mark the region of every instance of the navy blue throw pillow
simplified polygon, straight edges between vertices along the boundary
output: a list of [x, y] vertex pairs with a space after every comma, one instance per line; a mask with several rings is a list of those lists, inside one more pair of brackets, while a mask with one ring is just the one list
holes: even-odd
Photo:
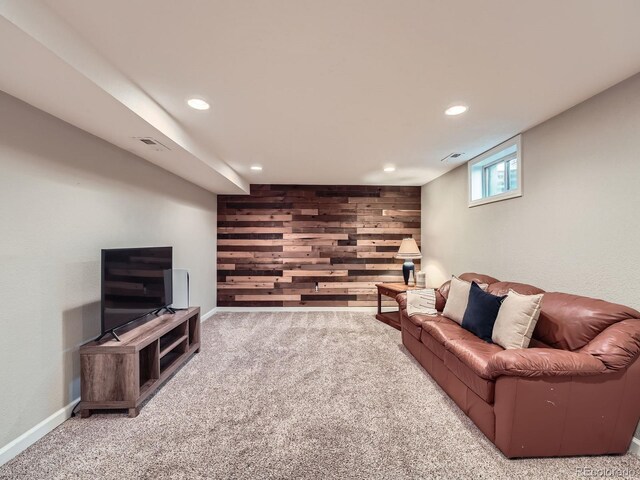
[[492, 332], [502, 301], [507, 296], [496, 296], [484, 291], [474, 282], [472, 282], [469, 295], [467, 306], [461, 326], [487, 342], [492, 343]]

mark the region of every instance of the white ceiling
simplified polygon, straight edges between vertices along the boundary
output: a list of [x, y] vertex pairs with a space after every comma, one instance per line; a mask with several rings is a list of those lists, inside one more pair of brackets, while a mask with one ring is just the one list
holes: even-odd
[[[460, 163], [640, 71], [640, 3], [636, 0], [605, 1], [599, 0], [447, 0], [223, 0], [49, 0], [38, 1], [0, 0], [0, 12], [8, 19], [0, 24], [0, 40], [12, 33], [12, 47], [0, 47], [0, 61], [12, 52], [16, 75], [4, 67], [0, 73], [0, 88], [216, 192], [246, 192], [247, 183], [349, 184], [424, 184]], [[171, 144], [172, 152], [150, 153], [133, 146], [131, 136], [151, 135]], [[207, 113], [190, 109], [184, 102], [190, 95], [204, 96], [213, 106]], [[461, 117], [444, 117], [443, 110], [455, 102], [467, 103], [471, 109]], [[457, 163], [439, 161], [452, 152], [466, 153]], [[260, 174], [248, 170], [253, 163], [264, 166]], [[387, 164], [398, 167], [392, 174], [381, 171]]]

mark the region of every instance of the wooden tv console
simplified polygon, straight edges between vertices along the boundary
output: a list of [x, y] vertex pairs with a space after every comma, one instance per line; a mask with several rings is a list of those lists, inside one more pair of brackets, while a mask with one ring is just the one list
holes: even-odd
[[200, 351], [200, 307], [192, 307], [186, 310], [160, 316], [144, 323], [133, 325], [127, 330], [118, 334], [121, 341], [112, 340], [96, 342], [92, 341], [80, 347], [81, 371], [81, 391], [80, 414], [82, 418], [89, 417], [93, 410], [114, 409], [127, 409], [130, 417], [137, 416], [142, 402], [195, 353]]

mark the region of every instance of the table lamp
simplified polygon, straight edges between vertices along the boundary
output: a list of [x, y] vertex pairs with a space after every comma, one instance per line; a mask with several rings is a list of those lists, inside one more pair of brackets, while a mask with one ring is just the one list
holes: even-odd
[[412, 260], [421, 258], [421, 254], [416, 242], [413, 238], [404, 238], [402, 241], [396, 257], [400, 259], [404, 259], [403, 270], [404, 283], [407, 285], [409, 280], [410, 272], [413, 271], [415, 277], [415, 266]]

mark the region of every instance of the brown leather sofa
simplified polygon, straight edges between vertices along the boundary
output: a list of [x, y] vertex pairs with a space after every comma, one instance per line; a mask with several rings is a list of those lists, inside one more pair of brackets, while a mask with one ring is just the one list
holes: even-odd
[[[406, 315], [406, 293], [396, 297], [401, 309], [402, 340], [404, 345], [433, 378], [491, 441], [509, 458], [609, 454], [623, 454], [627, 451], [640, 416], [640, 363], [637, 359], [640, 352], [640, 313], [634, 309], [600, 300], [562, 293], [544, 293], [540, 316], [529, 349], [505, 350], [497, 345], [485, 342], [444, 316]], [[541, 289], [521, 283], [503, 282], [486, 275], [466, 273], [459, 278], [488, 284], [488, 292], [503, 296], [511, 289], [522, 294], [543, 293]], [[450, 287], [448, 282], [436, 290], [437, 310], [442, 313]]]

